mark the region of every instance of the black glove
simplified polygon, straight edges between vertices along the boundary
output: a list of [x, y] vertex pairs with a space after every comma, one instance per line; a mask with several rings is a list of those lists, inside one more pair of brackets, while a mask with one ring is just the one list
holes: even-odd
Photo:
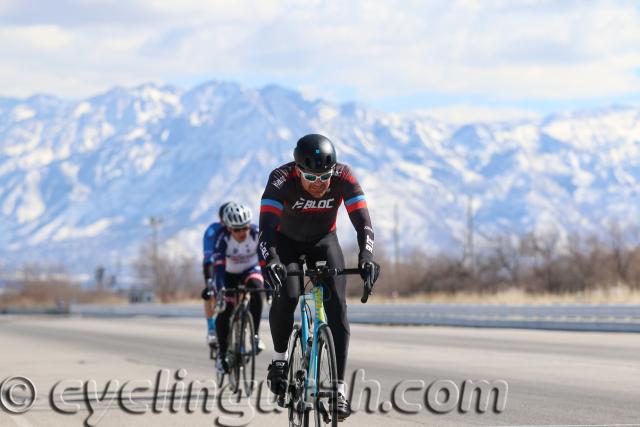
[[367, 259], [359, 261], [360, 274], [364, 282], [368, 282], [372, 287], [378, 278], [380, 270], [380, 266], [375, 261], [371, 260], [365, 260]]
[[286, 267], [280, 262], [279, 258], [274, 258], [266, 264], [263, 270], [263, 274], [268, 285], [276, 292], [280, 290], [285, 281], [287, 276]]
[[208, 301], [211, 297], [213, 294], [213, 290], [207, 287], [205, 287], [202, 292], [201, 295], [202, 299], [206, 301]]
[[201, 296], [203, 300], [208, 301], [211, 297], [211, 296], [215, 295], [215, 291], [214, 289], [215, 285], [213, 279], [211, 278], [207, 278], [205, 287], [202, 292]]

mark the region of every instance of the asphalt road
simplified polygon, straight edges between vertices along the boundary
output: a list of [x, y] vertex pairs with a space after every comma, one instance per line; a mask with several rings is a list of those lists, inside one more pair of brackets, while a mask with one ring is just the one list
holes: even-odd
[[[410, 426], [511, 425], [515, 426], [640, 425], [640, 335], [627, 333], [575, 332], [437, 327], [402, 327], [353, 325], [348, 373], [363, 369], [365, 381], [370, 386], [380, 385], [381, 396], [373, 411], [367, 411], [363, 402], [344, 426]], [[236, 403], [225, 392], [220, 402], [210, 401], [212, 412], [193, 405], [189, 413], [183, 391], [196, 380], [203, 382], [212, 377], [213, 368], [204, 343], [205, 321], [200, 319], [176, 318], [114, 318], [110, 319], [3, 316], [0, 320], [0, 379], [3, 393], [0, 402], [0, 426], [166, 426], [248, 425], [265, 426], [287, 426], [286, 414], [276, 412], [266, 393]], [[498, 386], [498, 399], [493, 392], [486, 411], [480, 413], [474, 400], [467, 410], [463, 391], [470, 390], [468, 380], [486, 380]], [[8, 392], [19, 380], [15, 376], [27, 377], [36, 389], [36, 400], [28, 412], [18, 415], [7, 413], [12, 402], [29, 402], [30, 389], [18, 385]], [[264, 321], [263, 334], [269, 350], [258, 358], [258, 381], [264, 378], [271, 348], [268, 326]], [[392, 400], [394, 387], [396, 406], [417, 413], [404, 413], [386, 403]], [[403, 386], [407, 391], [401, 401]]]

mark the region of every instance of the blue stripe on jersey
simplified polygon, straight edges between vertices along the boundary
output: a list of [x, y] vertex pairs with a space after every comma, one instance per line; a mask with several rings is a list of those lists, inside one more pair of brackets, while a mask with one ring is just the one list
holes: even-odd
[[346, 201], [345, 200], [345, 205], [348, 206], [349, 206], [360, 201], [366, 200], [364, 195], [360, 195], [355, 197], [354, 197]]
[[277, 201], [270, 199], [262, 199], [261, 202], [261, 206], [265, 206], [263, 205], [275, 207], [279, 209], [279, 210], [283, 210], [284, 207], [283, 204]]

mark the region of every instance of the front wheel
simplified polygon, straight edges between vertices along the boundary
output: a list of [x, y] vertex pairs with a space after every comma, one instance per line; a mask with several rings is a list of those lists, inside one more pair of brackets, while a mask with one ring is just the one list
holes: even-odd
[[229, 329], [229, 338], [227, 354], [227, 359], [229, 370], [228, 378], [229, 378], [230, 391], [234, 394], [238, 392], [240, 387], [240, 370], [241, 360], [238, 356], [240, 352], [242, 325], [240, 320], [235, 315]]
[[295, 325], [290, 339], [289, 346], [290, 351], [288, 364], [289, 366], [288, 378], [287, 401], [289, 420], [289, 427], [307, 427], [309, 424], [309, 412], [305, 410], [305, 402], [306, 398], [305, 385], [307, 375], [307, 371], [304, 365], [304, 356], [302, 344], [302, 334], [299, 325]]
[[245, 393], [247, 397], [251, 395], [254, 387], [255, 379], [255, 357], [256, 349], [255, 344], [253, 320], [249, 312], [245, 310], [243, 317], [240, 344], [238, 354], [238, 369], [242, 370]]
[[219, 390], [222, 386], [224, 381], [225, 374], [224, 372], [219, 370], [217, 364], [218, 352], [217, 348], [211, 350], [211, 359], [213, 360], [214, 364], [214, 368], [216, 376], [216, 383]]
[[336, 427], [338, 424], [337, 411], [337, 404], [331, 404], [331, 401], [337, 399], [337, 386], [338, 382], [336, 358], [334, 344], [330, 328], [326, 325], [322, 325], [318, 331], [317, 358], [317, 376], [316, 380], [314, 405], [315, 411], [315, 426], [329, 426]]

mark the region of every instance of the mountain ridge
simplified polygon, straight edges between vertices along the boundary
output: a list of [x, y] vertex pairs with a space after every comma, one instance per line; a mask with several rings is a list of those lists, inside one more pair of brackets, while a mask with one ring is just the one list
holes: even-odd
[[[270, 170], [289, 161], [296, 139], [309, 132], [325, 133], [334, 140], [340, 161], [351, 164], [367, 195], [379, 247], [392, 247], [395, 205], [399, 209], [402, 248], [406, 251], [415, 246], [427, 251], [450, 250], [461, 252], [467, 234], [467, 210], [470, 199], [473, 204], [478, 246], [489, 244], [492, 236], [544, 231], [554, 228], [564, 237], [573, 231], [600, 232], [609, 220], [632, 221], [639, 214], [638, 181], [640, 177], [640, 108], [619, 106], [553, 114], [543, 118], [454, 125], [419, 114], [376, 112], [356, 103], [336, 104], [320, 99], [307, 99], [300, 92], [273, 84], [255, 90], [232, 82], [210, 81], [185, 90], [172, 85], [147, 83], [131, 88], [116, 87], [87, 99], [71, 101], [41, 94], [24, 99], [0, 98], [0, 209], [4, 218], [0, 227], [0, 256], [9, 267], [34, 259], [42, 261], [63, 260], [90, 272], [98, 257], [104, 265], [133, 257], [141, 243], [149, 237], [148, 217], [161, 215], [164, 219], [160, 236], [178, 252], [199, 255], [201, 235], [222, 201], [234, 199], [250, 204], [257, 219], [258, 201]], [[345, 214], [339, 214], [340, 238], [347, 244], [355, 239]]]

